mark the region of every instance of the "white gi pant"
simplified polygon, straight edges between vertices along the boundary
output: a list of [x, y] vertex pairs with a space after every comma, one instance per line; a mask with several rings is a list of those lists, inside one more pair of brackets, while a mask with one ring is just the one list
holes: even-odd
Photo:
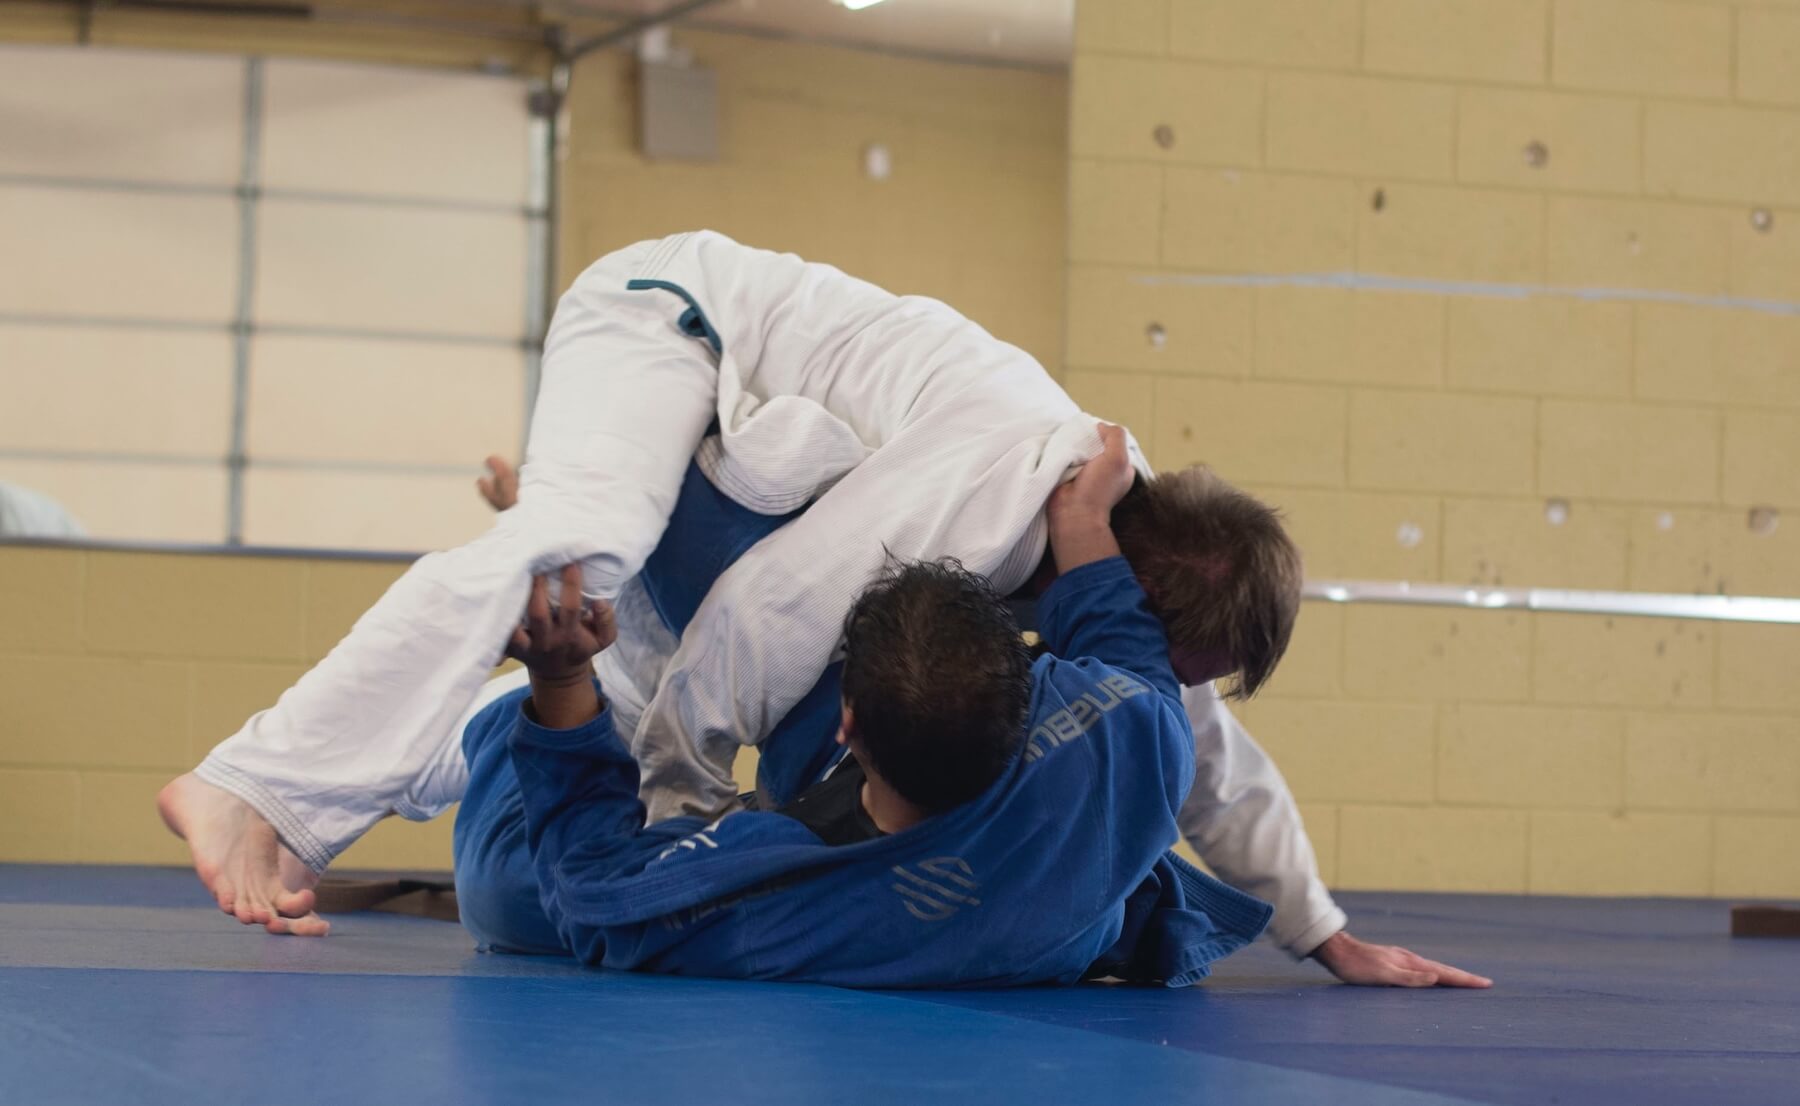
[[[466, 778], [458, 743], [463, 721], [522, 676], [482, 688], [521, 612], [530, 577], [579, 561], [587, 594], [617, 599], [622, 637], [596, 664], [642, 769], [650, 817], [724, 813], [736, 798], [730, 766], [740, 745], [757, 743], [815, 683], [838, 647], [843, 614], [887, 559], [953, 555], [1009, 592], [1027, 580], [1047, 546], [1041, 506], [1067, 472], [1099, 451], [1097, 430], [1032, 359], [934, 300], [894, 296], [829, 267], [744, 247], [702, 231], [633, 246], [598, 261], [563, 296], [550, 329], [518, 504], [471, 544], [420, 559], [314, 670], [209, 755], [196, 773], [248, 801], [316, 872], [383, 816], [431, 817], [456, 799]], [[1226, 879], [1276, 904], [1275, 938], [1302, 953], [1344, 924], [1322, 883], [1290, 793], [1272, 765], [1207, 688], [1189, 691], [1201, 767], [1181, 825], [1200, 854]], [[672, 638], [633, 579], [660, 538], [691, 460], [734, 502], [773, 515], [814, 502], [804, 514], [749, 550], [719, 578], [679, 642]]]

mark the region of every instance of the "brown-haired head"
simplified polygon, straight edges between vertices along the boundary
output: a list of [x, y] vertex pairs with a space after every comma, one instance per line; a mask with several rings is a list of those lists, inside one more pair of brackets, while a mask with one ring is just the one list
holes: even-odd
[[1172, 651], [1223, 655], [1236, 675], [1226, 697], [1250, 698], [1266, 683], [1286, 650], [1300, 606], [1303, 572], [1299, 551], [1283, 529], [1280, 512], [1223, 481], [1202, 465], [1144, 480], [1140, 478], [1112, 512], [1112, 525], [1121, 549], [1142, 584], [1169, 637]]

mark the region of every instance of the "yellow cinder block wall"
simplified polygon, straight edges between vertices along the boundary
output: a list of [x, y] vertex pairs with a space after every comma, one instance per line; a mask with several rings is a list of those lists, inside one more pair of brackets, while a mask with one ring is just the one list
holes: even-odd
[[[155, 794], [170, 778], [193, 767], [210, 749], [274, 700], [332, 648], [407, 566], [403, 559], [267, 557], [188, 553], [159, 554], [0, 545], [0, 861], [184, 864], [186, 848], [163, 828], [155, 809]], [[426, 824], [389, 818], [339, 859], [338, 868], [449, 869], [452, 815]], [[754, 760], [738, 765], [747, 789], [754, 784]]]
[[[91, 551], [0, 546], [0, 861], [183, 864], [186, 848], [163, 828], [154, 808], [155, 793], [169, 778], [188, 769], [253, 713], [268, 706], [337, 640], [405, 566], [395, 562]], [[342, 858], [344, 866], [448, 868], [450, 819], [422, 825], [390, 819]]]
[[[1072, 90], [1066, 385], [1088, 409], [1129, 423], [1162, 467], [1204, 461], [1286, 508], [1313, 577], [1800, 596], [1800, 10], [1788, 4], [1619, 0], [1086, 0], [1078, 5]], [[1289, 775], [1330, 878], [1339, 887], [1599, 894], [1800, 895], [1800, 627], [1308, 604], [1287, 667], [1243, 716]], [[1746, 525], [1756, 506], [1781, 512], [1772, 535]], [[1567, 500], [1566, 522], [1547, 521], [1549, 499]]]

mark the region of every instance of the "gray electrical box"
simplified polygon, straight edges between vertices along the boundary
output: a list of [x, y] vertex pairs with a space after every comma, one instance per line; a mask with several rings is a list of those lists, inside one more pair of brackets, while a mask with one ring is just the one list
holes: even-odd
[[706, 69], [642, 61], [639, 67], [640, 150], [647, 158], [704, 161], [718, 161], [718, 100], [716, 72]]

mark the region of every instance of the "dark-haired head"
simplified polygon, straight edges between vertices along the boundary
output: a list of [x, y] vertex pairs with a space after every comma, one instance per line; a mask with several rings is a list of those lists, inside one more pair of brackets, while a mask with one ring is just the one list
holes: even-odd
[[1202, 465], [1138, 482], [1113, 509], [1112, 524], [1117, 540], [1166, 629], [1179, 675], [1189, 684], [1235, 673], [1228, 697], [1248, 698], [1264, 685], [1285, 652], [1299, 610], [1303, 577], [1300, 553], [1286, 533], [1278, 511], [1224, 482]]
[[852, 745], [867, 770], [881, 778], [911, 804], [936, 813], [972, 800], [993, 784], [1013, 758], [1023, 738], [1029, 701], [1031, 656], [1009, 607], [988, 581], [952, 559], [894, 564], [862, 593], [845, 622], [846, 650], [842, 684]]

